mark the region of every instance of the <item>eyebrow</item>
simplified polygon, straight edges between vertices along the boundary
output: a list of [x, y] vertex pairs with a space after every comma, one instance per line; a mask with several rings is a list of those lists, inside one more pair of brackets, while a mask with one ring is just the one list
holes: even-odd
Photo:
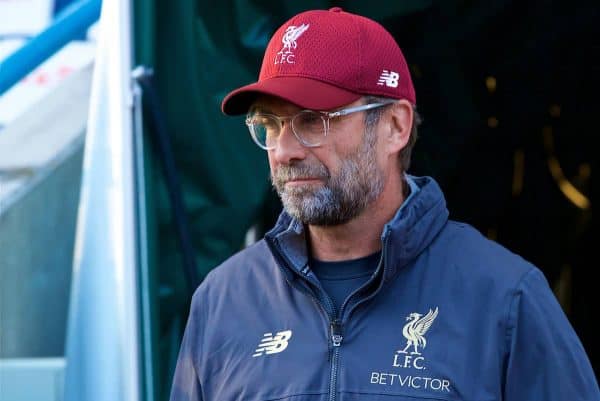
[[269, 114], [274, 114], [272, 110], [262, 105], [253, 105], [249, 108], [248, 112], [251, 113], [257, 113], [255, 112]]

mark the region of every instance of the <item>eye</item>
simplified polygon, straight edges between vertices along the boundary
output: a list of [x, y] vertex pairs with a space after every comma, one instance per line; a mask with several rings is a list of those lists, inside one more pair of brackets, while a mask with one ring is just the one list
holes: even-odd
[[258, 138], [266, 141], [267, 138], [274, 138], [278, 136], [280, 131], [280, 124], [278, 120], [272, 116], [267, 115], [263, 115], [257, 114], [248, 119], [248, 123], [252, 125], [255, 133]]
[[307, 112], [303, 112], [298, 115], [298, 119], [303, 123], [310, 124], [316, 123], [321, 121], [321, 117], [319, 113], [314, 112], [310, 111], [305, 111]]
[[261, 124], [269, 135], [276, 135], [279, 131], [279, 123], [275, 119], [268, 117], [262, 117], [259, 124]]
[[312, 111], [305, 111], [298, 114], [295, 119], [294, 122], [295, 125], [300, 128], [304, 131], [318, 131], [322, 130], [323, 124], [323, 120], [320, 113]]

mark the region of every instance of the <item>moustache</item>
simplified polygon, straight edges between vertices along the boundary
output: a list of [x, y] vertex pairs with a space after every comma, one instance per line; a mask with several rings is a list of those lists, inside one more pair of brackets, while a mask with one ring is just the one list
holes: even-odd
[[271, 177], [273, 184], [276, 186], [284, 185], [287, 181], [305, 178], [316, 178], [325, 180], [330, 178], [330, 174], [327, 168], [323, 164], [319, 164], [297, 163], [299, 164], [284, 165], [277, 168], [272, 172]]

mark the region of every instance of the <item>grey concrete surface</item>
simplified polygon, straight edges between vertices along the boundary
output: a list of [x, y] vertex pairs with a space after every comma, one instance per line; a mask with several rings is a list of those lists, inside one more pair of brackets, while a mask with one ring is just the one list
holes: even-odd
[[0, 132], [0, 358], [24, 358], [59, 357], [64, 355], [64, 349], [80, 182], [92, 70], [91, 66], [73, 74], [58, 88]]

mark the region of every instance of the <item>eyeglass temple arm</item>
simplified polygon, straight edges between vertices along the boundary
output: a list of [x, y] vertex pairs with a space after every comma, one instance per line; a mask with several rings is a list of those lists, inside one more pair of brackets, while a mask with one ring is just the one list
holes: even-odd
[[390, 104], [395, 102], [397, 100], [391, 99], [384, 102], [374, 103], [363, 105], [353, 107], [341, 110], [334, 112], [326, 113], [330, 118], [335, 117], [344, 116], [355, 112], [368, 110], [386, 105]]

